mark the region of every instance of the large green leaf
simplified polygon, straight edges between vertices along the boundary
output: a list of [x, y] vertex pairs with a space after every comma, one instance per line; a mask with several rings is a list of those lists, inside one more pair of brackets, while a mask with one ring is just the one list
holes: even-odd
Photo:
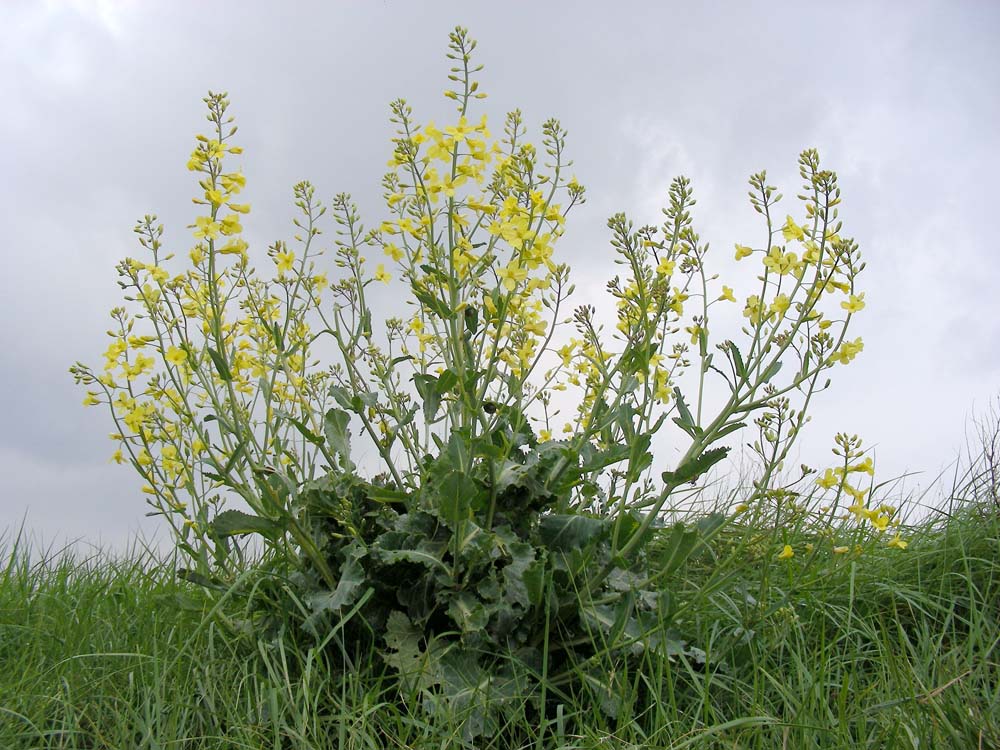
[[414, 694], [431, 687], [440, 681], [440, 667], [438, 650], [433, 641], [426, 651], [421, 645], [423, 635], [422, 631], [413, 625], [403, 612], [394, 611], [389, 614], [384, 635], [387, 651], [383, 653], [383, 659], [388, 665], [396, 670], [404, 687]]
[[478, 598], [471, 593], [462, 591], [453, 597], [448, 608], [448, 614], [462, 633], [474, 633], [484, 629], [489, 619], [489, 611]]
[[610, 520], [579, 514], [550, 514], [541, 517], [539, 524], [539, 536], [544, 546], [557, 551], [568, 551], [581, 548], [598, 539], [610, 529]]
[[536, 550], [531, 544], [524, 542], [515, 542], [507, 545], [507, 550], [511, 557], [511, 561], [503, 570], [505, 597], [509, 605], [517, 604], [526, 609], [531, 606], [540, 604], [542, 599], [544, 575], [544, 567], [540, 561], [536, 559]]
[[455, 528], [471, 518], [471, 511], [473, 500], [479, 491], [479, 487], [473, 479], [461, 471], [452, 471], [446, 475], [437, 488], [436, 497], [437, 501], [436, 508], [439, 517], [453, 528]]
[[363, 591], [366, 578], [364, 568], [361, 561], [367, 552], [358, 545], [352, 544], [347, 554], [346, 560], [341, 567], [339, 580], [335, 589], [314, 594], [308, 598], [308, 604], [313, 613], [304, 622], [307, 628], [313, 629], [317, 623], [326, 613], [339, 614], [347, 607], [353, 604]]

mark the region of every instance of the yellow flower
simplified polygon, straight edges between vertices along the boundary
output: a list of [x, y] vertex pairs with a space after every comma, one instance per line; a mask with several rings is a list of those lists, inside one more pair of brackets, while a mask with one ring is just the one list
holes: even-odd
[[205, 198], [214, 206], [219, 206], [225, 201], [224, 197], [220, 191], [213, 189], [205, 191]]
[[736, 506], [733, 511], [733, 514], [736, 515], [746, 512], [749, 508], [749, 504], [741, 503]]
[[787, 214], [785, 226], [782, 229], [782, 233], [786, 241], [803, 239], [805, 234], [804, 229], [796, 224], [791, 216]]
[[393, 261], [398, 262], [403, 258], [403, 252], [399, 247], [392, 243], [388, 243], [384, 245], [384, 251], [386, 255], [390, 257]]
[[847, 554], [850, 550], [850, 546], [835, 546], [832, 551], [836, 554]]
[[279, 251], [275, 253], [275, 261], [277, 265], [277, 269], [279, 274], [291, 272], [295, 259], [294, 251]]
[[251, 208], [249, 204], [243, 204], [229, 203], [228, 206], [231, 210], [238, 213], [245, 214], [249, 213]]
[[762, 306], [758, 295], [752, 295], [747, 299], [743, 313], [744, 317], [748, 318], [752, 324], [756, 326], [761, 322], [763, 315]]
[[179, 366], [185, 363], [187, 359], [187, 354], [185, 350], [179, 347], [170, 346], [165, 355], [165, 359], [172, 365]]
[[550, 430], [546, 429], [543, 429], [539, 431], [538, 437], [540, 441], [545, 442], [552, 440], [552, 434]]
[[863, 340], [859, 337], [853, 342], [845, 341], [841, 346], [831, 357], [831, 361], [835, 361], [845, 365], [851, 362], [858, 353], [863, 350]]
[[237, 214], [232, 214], [223, 218], [220, 223], [220, 231], [225, 235], [233, 235], [243, 231]]
[[231, 174], [225, 174], [221, 176], [220, 181], [224, 189], [231, 194], [237, 194], [245, 185], [246, 181], [244, 175], [240, 173], [233, 173]]
[[783, 550], [778, 554], [777, 558], [783, 560], [792, 558], [794, 555], [794, 551], [791, 546], [786, 544], [783, 548]]
[[778, 294], [770, 306], [769, 311], [776, 314], [780, 317], [783, 317], [790, 305], [790, 298], [785, 294]]
[[873, 459], [869, 456], [862, 461], [848, 468], [848, 471], [853, 472], [863, 472], [868, 474], [873, 477], [874, 475]]
[[200, 216], [195, 219], [195, 229], [194, 236], [198, 238], [215, 239], [219, 234], [221, 228], [219, 224], [213, 220], [208, 216]]
[[908, 542], [901, 539], [898, 533], [887, 543], [887, 547], [903, 550], [907, 548]]
[[841, 302], [841, 307], [848, 312], [853, 313], [862, 310], [865, 306], [864, 298], [865, 294], [863, 291], [860, 295], [849, 295], [848, 301]]
[[239, 238], [231, 238], [226, 244], [219, 248], [219, 253], [226, 255], [234, 255], [238, 254], [242, 255], [248, 247], [248, 243], [244, 240]]
[[734, 294], [733, 289], [727, 286], [723, 285], [722, 289], [722, 293], [718, 299], [720, 301], [728, 301], [735, 302], [736, 300]]
[[124, 461], [124, 457], [121, 449], [117, 449], [111, 456], [111, 460], [118, 464], [122, 464]]
[[780, 246], [773, 246], [763, 260], [763, 265], [771, 271], [780, 275], [784, 275], [795, 272], [802, 265], [795, 253], [785, 253]]
[[890, 520], [889, 516], [875, 512], [870, 512], [868, 515], [869, 520], [875, 528], [876, 528], [880, 531], [885, 531], [887, 528]]
[[740, 260], [751, 255], [753, 251], [750, 247], [738, 244], [735, 245], [736, 251], [735, 256], [736, 260]]
[[527, 278], [527, 269], [516, 263], [512, 263], [505, 268], [501, 269], [497, 272], [500, 280], [504, 288], [509, 292], [513, 292], [519, 282]]
[[390, 282], [391, 276], [385, 270], [384, 264], [378, 264], [376, 271], [374, 275], [374, 280], [386, 283]]
[[823, 476], [816, 479], [816, 484], [825, 489], [830, 489], [838, 485], [840, 481], [840, 476], [834, 469], [828, 468]]
[[672, 260], [665, 258], [659, 262], [656, 271], [657, 275], [670, 276], [675, 269], [676, 263]]

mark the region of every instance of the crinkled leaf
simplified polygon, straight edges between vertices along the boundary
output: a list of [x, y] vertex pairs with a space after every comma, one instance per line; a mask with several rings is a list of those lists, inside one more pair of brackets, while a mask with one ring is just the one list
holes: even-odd
[[308, 603], [312, 613], [305, 621], [306, 628], [312, 628], [325, 613], [340, 614], [344, 608], [353, 604], [364, 589], [365, 577], [365, 572], [361, 561], [367, 552], [359, 546], [353, 544], [340, 571], [340, 575], [336, 588], [332, 591], [326, 591], [314, 594], [308, 598]]
[[424, 650], [421, 646], [422, 632], [412, 624], [404, 613], [395, 610], [388, 615], [384, 637], [387, 649], [383, 654], [384, 661], [400, 675], [401, 682], [413, 693], [432, 687], [440, 678], [440, 663], [434, 647]]

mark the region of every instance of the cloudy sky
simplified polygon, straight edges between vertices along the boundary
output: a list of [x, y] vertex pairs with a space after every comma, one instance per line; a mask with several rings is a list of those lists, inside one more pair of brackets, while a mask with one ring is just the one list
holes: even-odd
[[0, 529], [24, 525], [47, 541], [68, 538], [120, 547], [134, 533], [153, 534], [132, 470], [110, 464], [109, 415], [85, 408], [66, 368], [78, 359], [98, 365], [106, 343], [107, 311], [121, 300], [113, 264], [140, 251], [130, 230], [139, 216], [155, 211], [167, 227], [166, 241], [181, 257], [188, 246], [194, 179], [184, 167], [195, 133], [204, 129], [202, 98], [208, 89], [228, 91], [239, 123], [251, 213], [246, 236], [259, 248], [291, 235], [291, 185], [309, 178], [323, 197], [350, 190], [372, 223], [379, 220], [379, 180], [389, 153], [388, 102], [403, 95], [421, 120], [445, 115], [446, 34], [461, 23], [478, 39], [486, 110], [494, 120], [518, 106], [533, 129], [554, 115], [568, 128], [575, 174], [588, 188], [589, 202], [572, 216], [561, 246], [584, 293], [597, 292], [614, 272], [604, 221], [622, 209], [639, 223], [657, 223], [670, 180], [679, 173], [691, 177], [699, 200], [694, 220], [726, 272], [734, 242], [757, 244], [762, 230], [746, 200], [747, 175], [764, 168], [792, 201], [800, 183], [795, 162], [800, 149], [814, 146], [841, 178], [845, 233], [857, 238], [869, 265], [862, 278], [869, 305], [856, 322], [866, 350], [817, 401], [800, 459], [823, 465], [835, 431], [857, 432], [872, 446], [882, 479], [917, 471], [907, 487], [923, 487], [962, 450], [970, 418], [984, 414], [1000, 390], [1000, 259], [995, 238], [995, 179], [1000, 170], [1000, 5], [988, 2], [694, 3], [667, 2], [419, 3], [395, 1], [293, 3], [85, 0], [7, 1], [0, 4], [0, 217], [4, 264], [0, 279], [0, 416]]

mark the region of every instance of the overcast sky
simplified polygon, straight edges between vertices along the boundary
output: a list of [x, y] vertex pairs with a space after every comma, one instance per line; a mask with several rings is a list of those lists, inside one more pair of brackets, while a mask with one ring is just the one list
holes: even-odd
[[970, 417], [984, 414], [1000, 389], [1000, 315], [995, 182], [1000, 168], [1000, 5], [992, 2], [801, 3], [561, 2], [237, 2], [3, 1], [0, 5], [0, 248], [0, 368], [0, 530], [21, 524], [52, 542], [68, 538], [120, 547], [132, 534], [154, 532], [131, 468], [111, 464], [110, 417], [100, 409], [85, 409], [66, 368], [77, 359], [100, 366], [110, 307], [120, 303], [114, 264], [140, 252], [130, 228], [144, 213], [159, 213], [168, 245], [182, 257], [189, 244], [194, 178], [184, 167], [196, 133], [205, 130], [202, 99], [208, 89], [228, 91], [239, 123], [250, 215], [245, 236], [259, 248], [291, 235], [292, 184], [309, 178], [324, 198], [350, 190], [371, 224], [380, 220], [379, 183], [389, 152], [388, 102], [407, 97], [420, 121], [446, 114], [447, 33], [461, 23], [478, 39], [486, 110], [496, 123], [506, 110], [519, 106], [533, 132], [554, 115], [567, 127], [575, 174], [588, 188], [588, 203], [572, 215], [560, 249], [587, 294], [614, 274], [605, 220], [622, 209], [639, 223], [658, 223], [670, 180], [680, 173], [692, 178], [698, 201], [694, 221], [726, 272], [734, 241], [760, 245], [761, 226], [746, 199], [748, 174], [766, 168], [793, 210], [799, 151], [814, 146], [841, 179], [845, 233], [856, 238], [869, 265], [862, 278], [868, 306], [856, 321], [866, 349], [851, 367], [834, 372], [834, 388], [818, 397], [800, 459], [824, 466], [836, 431], [858, 432], [874, 450], [881, 478], [920, 471], [908, 486], [923, 486], [962, 449]]

